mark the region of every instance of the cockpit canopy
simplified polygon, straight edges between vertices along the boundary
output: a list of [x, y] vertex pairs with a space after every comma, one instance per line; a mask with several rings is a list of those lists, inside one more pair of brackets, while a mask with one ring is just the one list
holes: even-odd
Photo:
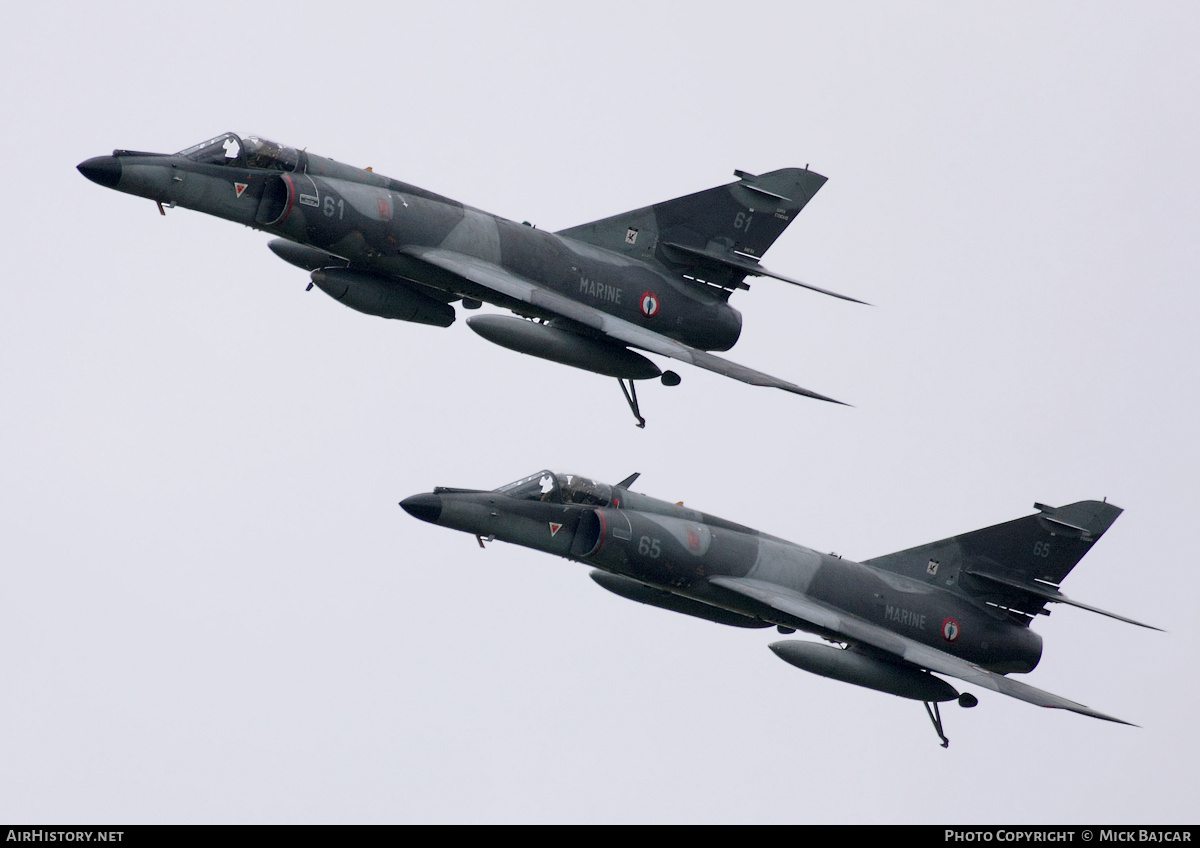
[[230, 165], [246, 168], [288, 171], [296, 171], [300, 161], [300, 153], [295, 149], [264, 139], [252, 136], [243, 139], [233, 133], [226, 133], [217, 137], [185, 149], [178, 154], [201, 164]]
[[561, 504], [576, 504], [596, 506], [608, 506], [612, 498], [612, 489], [610, 485], [574, 475], [544, 470], [500, 487], [496, 491], [513, 498]]

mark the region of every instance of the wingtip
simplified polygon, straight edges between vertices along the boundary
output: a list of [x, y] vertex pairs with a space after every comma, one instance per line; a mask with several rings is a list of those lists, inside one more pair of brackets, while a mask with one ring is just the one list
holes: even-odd
[[1105, 721], [1132, 727], [1141, 728], [1141, 726], [1134, 723], [1105, 714], [1093, 709], [1080, 704], [1068, 705], [1068, 703], [1050, 703], [1042, 704], [1044, 707], [1052, 709], [1061, 709]]
[[801, 390], [799, 393], [806, 397], [816, 400], [822, 401], [837, 405], [845, 406], [849, 408], [855, 408], [853, 405], [818, 393], [807, 390]]
[[1121, 617], [1121, 620], [1140, 627], [1158, 632], [1165, 633], [1169, 632], [1164, 629], [1139, 621], [1125, 617]]

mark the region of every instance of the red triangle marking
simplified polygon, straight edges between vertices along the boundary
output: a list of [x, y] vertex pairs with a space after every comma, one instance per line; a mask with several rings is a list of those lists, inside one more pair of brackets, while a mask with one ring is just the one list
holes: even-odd
[[549, 524], [551, 535], [553, 538], [561, 528], [562, 524], [550, 522]]
[[237, 197], [240, 198], [248, 186], [247, 183], [234, 182]]

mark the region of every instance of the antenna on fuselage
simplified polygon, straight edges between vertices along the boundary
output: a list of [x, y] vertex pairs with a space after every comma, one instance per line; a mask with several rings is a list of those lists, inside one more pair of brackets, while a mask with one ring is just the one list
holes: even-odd
[[628, 490], [639, 477], [641, 472], [635, 472], [616, 485], [616, 488], [623, 488]]

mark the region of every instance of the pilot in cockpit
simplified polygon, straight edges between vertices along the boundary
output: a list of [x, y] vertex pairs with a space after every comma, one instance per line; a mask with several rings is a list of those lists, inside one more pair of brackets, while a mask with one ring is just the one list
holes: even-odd
[[231, 165], [256, 169], [265, 169], [285, 171], [295, 171], [299, 165], [300, 155], [295, 149], [268, 140], [253, 136], [242, 139], [232, 132], [217, 137], [185, 149], [178, 154], [202, 164]]

